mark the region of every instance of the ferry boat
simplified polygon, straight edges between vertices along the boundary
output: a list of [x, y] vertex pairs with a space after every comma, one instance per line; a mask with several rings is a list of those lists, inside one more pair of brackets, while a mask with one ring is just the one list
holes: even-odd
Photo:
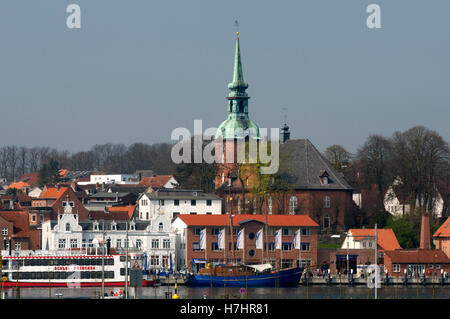
[[[125, 287], [125, 265], [126, 255], [119, 254], [109, 255], [89, 255], [85, 254], [77, 255], [67, 255], [38, 253], [34, 253], [29, 255], [9, 256], [3, 256], [2, 266], [1, 270], [2, 274], [2, 279], [0, 283], [2, 288], [21, 287], [95, 287], [102, 286], [102, 282], [105, 287]], [[130, 270], [133, 268], [145, 269], [145, 255], [133, 253], [128, 255], [128, 259], [130, 264]], [[151, 286], [153, 283], [153, 279], [149, 278], [143, 273], [142, 286]]]
[[299, 283], [303, 270], [301, 267], [289, 268], [273, 271], [271, 264], [260, 264], [258, 265], [233, 265], [231, 266], [221, 265], [203, 268], [197, 274], [191, 273], [188, 275], [187, 284], [193, 286], [248, 287], [271, 287], [296, 285]]

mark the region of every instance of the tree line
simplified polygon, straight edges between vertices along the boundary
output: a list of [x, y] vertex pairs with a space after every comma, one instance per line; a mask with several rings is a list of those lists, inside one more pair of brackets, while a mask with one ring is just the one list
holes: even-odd
[[59, 150], [48, 147], [29, 147], [10, 145], [0, 147], [0, 176], [10, 181], [20, 178], [23, 174], [37, 172], [52, 165], [73, 171], [93, 171], [109, 173], [132, 173], [138, 170], [153, 170], [158, 174], [172, 174], [175, 170], [175, 165], [172, 161], [170, 156], [172, 144], [166, 143], [149, 144], [141, 143], [135, 143], [128, 146], [121, 144], [106, 143], [101, 145], [94, 145], [90, 150], [71, 153], [66, 150]]

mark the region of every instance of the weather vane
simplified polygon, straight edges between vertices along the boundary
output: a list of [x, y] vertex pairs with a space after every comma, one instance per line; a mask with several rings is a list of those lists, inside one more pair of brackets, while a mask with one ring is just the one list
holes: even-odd
[[236, 28], [236, 34], [239, 35], [239, 23], [237, 19], [236, 19], [234, 23], [234, 25]]

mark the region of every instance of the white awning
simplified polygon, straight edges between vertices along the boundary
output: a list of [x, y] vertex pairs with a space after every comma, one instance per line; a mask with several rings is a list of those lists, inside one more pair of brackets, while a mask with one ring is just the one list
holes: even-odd
[[266, 270], [272, 269], [272, 265], [269, 263], [265, 263], [267, 264], [250, 265], [246, 265], [246, 266], [254, 269], [259, 272], [262, 272]]

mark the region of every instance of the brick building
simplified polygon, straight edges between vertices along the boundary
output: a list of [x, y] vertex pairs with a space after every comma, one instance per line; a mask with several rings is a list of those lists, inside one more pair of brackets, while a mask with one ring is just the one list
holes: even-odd
[[390, 275], [395, 276], [404, 276], [405, 270], [409, 273], [415, 275], [422, 274], [424, 270], [428, 276], [435, 273], [440, 274], [441, 270], [445, 272], [450, 272], [450, 258], [444, 254], [441, 250], [423, 249], [403, 249], [405, 250], [385, 251], [384, 254], [384, 264]]
[[450, 259], [450, 217], [448, 217], [446, 221], [441, 225], [433, 235], [433, 241], [436, 248], [437, 249], [442, 250]]
[[[308, 215], [236, 215], [230, 218], [228, 214], [221, 215], [181, 215], [171, 224], [174, 231], [178, 234], [177, 247], [181, 247], [177, 254], [178, 258], [178, 265], [185, 265], [191, 272], [203, 267], [206, 263], [219, 264], [235, 262], [247, 264], [271, 263], [275, 268], [281, 265], [282, 268], [297, 266], [300, 258], [303, 266], [317, 263], [317, 239], [318, 225]], [[295, 249], [293, 243], [294, 233], [300, 229], [301, 250]], [[281, 249], [275, 249], [275, 237], [274, 233], [281, 229]], [[219, 242], [219, 235], [223, 230], [225, 234], [224, 241], [224, 249], [220, 249]], [[257, 232], [262, 232], [261, 248], [257, 249]], [[206, 232], [204, 250], [201, 246], [201, 231]], [[242, 249], [238, 248], [238, 235], [241, 231]], [[233, 228], [233, 235], [230, 234]]]

